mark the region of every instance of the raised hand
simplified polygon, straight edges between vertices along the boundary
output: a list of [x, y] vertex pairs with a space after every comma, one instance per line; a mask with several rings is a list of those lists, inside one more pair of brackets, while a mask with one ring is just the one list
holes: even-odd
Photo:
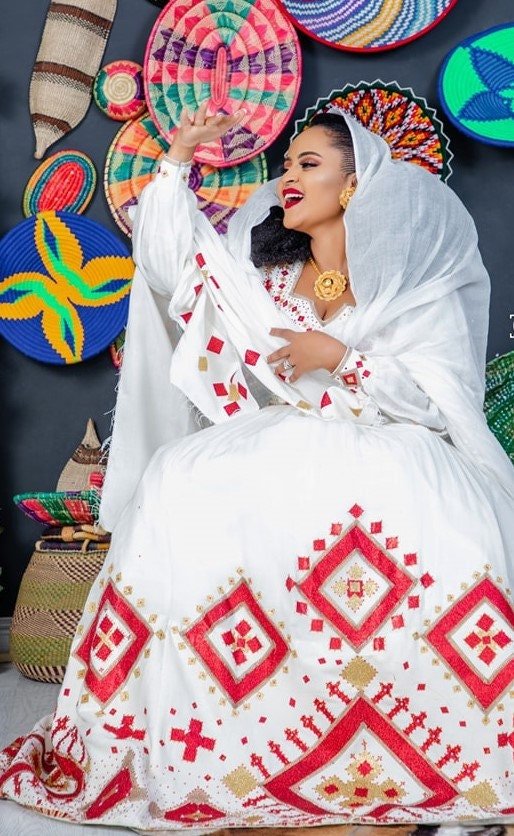
[[205, 99], [195, 113], [191, 113], [184, 107], [181, 112], [179, 124], [169, 155], [175, 158], [191, 159], [197, 145], [211, 142], [219, 138], [229, 130], [243, 121], [247, 114], [244, 108], [238, 109], [234, 114], [228, 115], [223, 114], [207, 115], [210, 101]]

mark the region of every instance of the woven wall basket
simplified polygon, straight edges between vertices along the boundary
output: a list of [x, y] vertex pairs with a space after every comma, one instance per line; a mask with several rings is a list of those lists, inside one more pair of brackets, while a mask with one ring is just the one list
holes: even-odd
[[43, 32], [31, 78], [29, 97], [30, 110], [36, 141], [35, 157], [40, 160], [48, 148], [77, 125], [83, 119], [91, 102], [93, 82], [100, 66], [116, 10], [117, 0], [50, 0]]
[[11, 660], [21, 673], [29, 678], [45, 682], [58, 683], [62, 682], [66, 668], [72, 640], [82, 613], [89, 591], [104, 561], [109, 544], [89, 541], [66, 543], [42, 540], [37, 542], [28, 566], [23, 576], [12, 619], [10, 639], [10, 652]]

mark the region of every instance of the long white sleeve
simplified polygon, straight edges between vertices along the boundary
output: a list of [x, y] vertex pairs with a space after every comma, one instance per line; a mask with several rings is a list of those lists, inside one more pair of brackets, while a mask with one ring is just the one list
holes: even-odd
[[393, 421], [421, 424], [441, 433], [446, 431], [445, 421], [436, 405], [411, 377], [403, 363], [394, 357], [365, 354], [349, 347], [333, 375], [340, 384], [356, 394], [363, 393], [373, 398], [381, 413]]
[[192, 252], [197, 215], [201, 212], [197, 207], [196, 197], [188, 186], [190, 166], [178, 166], [163, 160], [155, 177], [143, 190], [139, 198], [138, 205], [133, 217], [133, 259], [149, 286], [157, 293], [171, 297], [184, 271], [192, 268]]

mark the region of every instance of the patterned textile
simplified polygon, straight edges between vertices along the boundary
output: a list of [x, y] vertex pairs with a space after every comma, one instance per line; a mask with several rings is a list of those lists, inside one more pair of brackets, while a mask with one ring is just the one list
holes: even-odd
[[326, 97], [320, 98], [315, 105], [308, 108], [303, 118], [295, 122], [295, 136], [299, 134], [316, 114], [327, 111], [334, 105], [341, 107], [359, 121], [363, 126], [384, 138], [389, 143], [392, 158], [412, 162], [439, 176], [443, 181], [447, 181], [452, 173], [451, 162], [453, 158], [449, 139], [435, 110], [429, 106], [425, 98], [416, 95], [412, 89], [400, 87], [396, 81], [385, 83], [378, 79], [370, 83], [361, 81], [356, 85], [347, 84], [342, 90], [334, 90]]
[[499, 441], [514, 463], [514, 351], [495, 358], [488, 362], [486, 369], [486, 391], [484, 408], [489, 427], [494, 433]]
[[490, 144], [509, 147], [514, 146], [514, 112], [512, 106], [512, 92], [514, 85], [514, 23], [510, 22], [470, 36], [452, 49], [445, 59], [440, 72], [438, 85], [441, 104], [454, 125], [473, 139]]
[[[283, 404], [161, 449], [148, 469], [113, 538], [109, 556], [94, 583], [75, 636], [55, 715], [44, 717], [29, 736], [17, 739], [0, 754], [0, 792], [60, 820], [162, 830], [300, 826], [343, 823], [420, 824], [512, 816], [512, 717], [514, 705], [514, 616], [510, 557], [495, 544], [509, 541], [510, 502], [458, 455], [455, 449], [425, 427], [397, 424], [381, 431], [335, 422], [320, 425]], [[293, 294], [299, 265], [263, 272], [263, 280], [278, 307], [286, 303], [293, 324], [310, 303]]]
[[124, 245], [106, 229], [99, 224], [76, 214], [60, 212], [42, 212], [20, 223], [4, 236], [0, 243], [0, 333], [21, 351], [43, 362], [58, 364], [79, 362], [102, 351], [126, 324], [128, 299], [134, 266]]
[[82, 613], [90, 588], [104, 561], [109, 544], [85, 540], [79, 543], [59, 541], [56, 536], [50, 541], [38, 541], [22, 580], [18, 594], [10, 630], [10, 659], [24, 676], [40, 681], [51, 682], [62, 682], [68, 659], [72, 640]]
[[106, 65], [98, 72], [93, 85], [93, 96], [98, 107], [111, 118], [117, 121], [124, 121], [142, 116], [146, 109], [146, 104], [143, 87], [143, 74], [142, 67], [134, 61], [121, 60], [112, 62]]
[[36, 141], [35, 158], [41, 159], [48, 147], [70, 131], [83, 119], [90, 104], [93, 81], [101, 62], [116, 10], [118, 0], [51, 0], [48, 10], [41, 41], [32, 73], [29, 98], [30, 110]]
[[[151, 118], [147, 115], [123, 126], [115, 137], [106, 157], [104, 177], [105, 193], [114, 220], [127, 235], [131, 235], [132, 221], [129, 211], [132, 207], [136, 207], [142, 190], [159, 168], [160, 161], [170, 144], [161, 136]], [[267, 167], [265, 155], [259, 154], [251, 160], [223, 169], [218, 169], [208, 164], [195, 162], [192, 166], [189, 182], [190, 187], [197, 195], [199, 208], [204, 212], [218, 232], [225, 233], [230, 218], [239, 206], [243, 205], [253, 191], [267, 179]]]
[[373, 0], [360, 0], [356, 3], [345, 0], [325, 0], [321, 3], [317, 0], [278, 0], [279, 5], [283, 7], [302, 31], [330, 46], [345, 50], [364, 52], [392, 49], [420, 37], [428, 32], [446, 16], [455, 4], [457, 0], [424, 0], [414, 4], [408, 0], [386, 0], [377, 3]]
[[271, 0], [171, 0], [159, 15], [148, 41], [145, 62], [146, 99], [153, 120], [164, 137], [170, 139], [173, 128], [177, 126], [183, 106], [194, 110], [205, 98], [211, 98], [215, 108], [230, 114], [244, 104], [249, 114], [242, 124], [227, 132], [216, 142], [198, 146], [195, 155], [197, 161], [220, 167], [233, 165], [250, 159], [270, 145], [283, 129], [291, 114], [298, 97], [301, 79], [301, 56], [297, 36], [292, 26]]
[[93, 161], [86, 155], [81, 152], [73, 150], [67, 150], [53, 154], [37, 168], [30, 178], [25, 188], [23, 196], [23, 212], [26, 217], [45, 211], [59, 211], [82, 212], [86, 209], [90, 202], [96, 187], [97, 178], [96, 171]]

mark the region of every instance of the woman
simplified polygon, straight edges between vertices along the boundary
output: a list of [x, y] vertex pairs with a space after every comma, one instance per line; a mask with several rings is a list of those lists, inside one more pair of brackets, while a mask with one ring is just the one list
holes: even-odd
[[416, 165], [391, 160], [387, 143], [335, 108], [290, 142], [282, 176], [260, 188], [234, 216], [225, 241], [219, 239], [186, 186], [195, 144], [215, 140], [245, 117], [208, 116], [205, 103], [193, 117], [184, 113], [170, 155], [140, 199], [134, 226], [134, 277], [125, 355], [100, 521], [114, 533], [109, 558], [91, 591], [54, 714], [1, 754], [3, 795], [64, 819], [149, 829], [316, 825], [331, 823], [417, 823], [506, 821], [514, 812], [512, 748], [514, 614], [511, 600], [514, 479], [511, 464], [487, 428], [482, 411], [489, 285], [472, 220], [454, 192]]

